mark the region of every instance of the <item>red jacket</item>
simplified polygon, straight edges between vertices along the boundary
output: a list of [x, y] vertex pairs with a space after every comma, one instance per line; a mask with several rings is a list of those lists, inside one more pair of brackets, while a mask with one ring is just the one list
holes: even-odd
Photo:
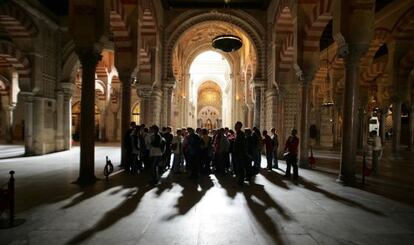
[[291, 154], [297, 155], [298, 153], [299, 138], [296, 136], [289, 136], [289, 137], [286, 142], [285, 147], [285, 152], [289, 152]]

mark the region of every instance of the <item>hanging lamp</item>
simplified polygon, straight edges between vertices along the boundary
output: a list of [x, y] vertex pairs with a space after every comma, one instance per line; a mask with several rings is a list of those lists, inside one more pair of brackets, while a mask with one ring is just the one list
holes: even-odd
[[[229, 34], [223, 34], [225, 35], [220, 35], [216, 37], [212, 40], [212, 46], [216, 49], [220, 50], [224, 52], [232, 52], [236, 51], [242, 47], [243, 43], [241, 38], [235, 35]], [[232, 19], [231, 15], [229, 13], [229, 22], [232, 30], [233, 30], [231, 21]], [[225, 0], [225, 7], [228, 6], [229, 1], [231, 0]]]

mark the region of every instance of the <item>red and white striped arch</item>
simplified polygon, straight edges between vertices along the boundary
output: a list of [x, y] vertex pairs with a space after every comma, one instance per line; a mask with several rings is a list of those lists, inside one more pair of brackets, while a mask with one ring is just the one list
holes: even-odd
[[29, 61], [12, 43], [0, 41], [0, 60], [2, 60], [1, 65], [5, 65], [13, 67], [19, 75], [19, 78], [30, 78], [31, 70], [30, 62]]
[[411, 8], [405, 13], [397, 23], [393, 29], [393, 36], [395, 39], [402, 40], [412, 40], [414, 37], [414, 8]]
[[280, 52], [279, 63], [279, 71], [283, 72], [284, 71], [288, 71], [291, 69], [294, 59], [294, 37], [293, 33], [290, 33], [286, 38], [282, 45], [282, 48]]
[[31, 18], [19, 7], [15, 5], [10, 2], [0, 4], [0, 26], [4, 28], [8, 33], [11, 38], [29, 38], [35, 36], [38, 32], [37, 28], [35, 24]]
[[374, 32], [374, 36], [370, 43], [369, 48], [367, 52], [361, 60], [361, 63], [367, 65], [371, 62], [374, 57], [376, 53], [383, 44], [387, 42], [390, 36], [390, 30], [383, 28], [376, 28]]
[[367, 69], [361, 74], [361, 79], [363, 83], [368, 83], [374, 80], [379, 76], [384, 73], [387, 64], [386, 60], [384, 61], [376, 62], [374, 63]]
[[109, 74], [108, 73], [108, 69], [104, 63], [103, 61], [99, 61], [96, 68], [96, 77], [99, 79], [107, 79]]
[[0, 77], [0, 96], [7, 95], [9, 95], [9, 84], [5, 83], [7, 82], [3, 80], [1, 76]]
[[333, 0], [320, 0], [317, 4], [313, 9], [310, 18], [310, 23], [305, 28], [304, 51], [319, 51], [319, 44], [321, 36], [326, 26], [332, 18], [332, 14]]
[[400, 60], [399, 65], [400, 71], [404, 74], [408, 74], [413, 68], [414, 70], [414, 49], [412, 49]]
[[142, 0], [141, 2], [140, 0], [142, 13], [141, 16], [141, 34], [144, 36], [152, 35], [155, 36], [156, 34], [156, 19], [155, 12], [152, 1], [150, 0]]
[[294, 1], [288, 0], [281, 0], [279, 3], [277, 10], [276, 9], [277, 13], [275, 16], [276, 32], [279, 34], [289, 34], [294, 31], [293, 30], [294, 26], [292, 15], [294, 14], [292, 12]]
[[139, 69], [141, 73], [151, 73], [150, 52], [150, 47], [154, 44], [156, 37], [157, 32], [156, 13], [153, 5], [152, 0], [140, 0], [141, 8], [141, 23], [140, 30], [142, 41], [142, 46], [140, 49], [140, 69]]
[[131, 33], [130, 26], [127, 15], [124, 10], [123, 4], [121, 0], [111, 0], [110, 22], [111, 32], [112, 30], [115, 46], [115, 52], [132, 52], [132, 39], [130, 33]]

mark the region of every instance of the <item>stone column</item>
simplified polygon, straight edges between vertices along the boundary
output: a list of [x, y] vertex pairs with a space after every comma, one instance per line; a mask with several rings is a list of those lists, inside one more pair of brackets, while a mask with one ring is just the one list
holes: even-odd
[[356, 160], [357, 150], [358, 128], [358, 119], [359, 97], [359, 60], [366, 49], [365, 45], [358, 46], [356, 45], [352, 45], [347, 48], [347, 46], [341, 48], [349, 50], [349, 53], [345, 57], [345, 82], [343, 116], [343, 123], [341, 151], [340, 172], [339, 180], [348, 185], [353, 185], [355, 182]]
[[57, 91], [56, 110], [56, 133], [55, 137], [56, 143], [56, 151], [60, 151], [64, 150], [64, 112], [65, 114], [64, 107], [64, 92], [60, 90], [61, 91]]
[[379, 120], [380, 125], [379, 132], [380, 130], [379, 134], [384, 145], [385, 141], [386, 127], [385, 127], [386, 122], [386, 118], [388, 114], [388, 108], [382, 108], [381, 111]]
[[262, 86], [260, 90], [261, 94], [260, 96], [261, 100], [260, 113], [260, 129], [263, 130], [265, 129], [266, 113], [266, 109], [265, 111], [266, 105], [265, 90], [265, 86]]
[[25, 102], [25, 106], [24, 127], [24, 131], [25, 151], [25, 155], [29, 156], [34, 154], [33, 143], [33, 110], [34, 106], [33, 97], [32, 95], [26, 95], [24, 100]]
[[64, 114], [63, 123], [63, 131], [64, 145], [64, 149], [67, 150], [71, 149], [72, 143], [72, 111], [71, 113], [72, 105], [72, 92], [65, 92], [64, 95], [64, 101], [63, 105], [64, 111], [63, 116]]
[[162, 103], [162, 91], [158, 87], [154, 87], [151, 98], [150, 102], [151, 114], [151, 124], [153, 124], [157, 125], [161, 127], [167, 125], [160, 125], [161, 121]]
[[121, 155], [121, 166], [125, 166], [125, 162], [127, 158], [126, 151], [126, 147], [124, 144], [124, 139], [125, 135], [129, 128], [129, 125], [131, 121], [131, 78], [130, 73], [126, 72], [125, 73], [121, 73], [120, 72], [119, 77], [121, 81], [122, 94], [121, 107], [121, 150], [122, 148]]
[[80, 169], [78, 181], [80, 183], [90, 183], [96, 180], [94, 172], [95, 155], [94, 151], [95, 131], [95, 76], [96, 66], [101, 57], [99, 52], [98, 52], [92, 48], [84, 48], [76, 50], [80, 60], [82, 68], [82, 78], [81, 101], [81, 112], [80, 135]]
[[164, 111], [162, 118], [162, 125], [165, 126], [171, 126], [172, 120], [172, 94], [174, 86], [173, 84], [164, 84], [162, 89], [163, 91], [163, 106], [162, 110]]
[[394, 101], [392, 109], [393, 109], [392, 113], [393, 125], [392, 147], [392, 151], [394, 155], [395, 156], [399, 156], [400, 145], [401, 135], [401, 111], [402, 101], [398, 99]]
[[408, 146], [410, 151], [413, 152], [414, 150], [414, 106], [411, 106], [409, 114], [409, 139]]
[[140, 116], [140, 124], [146, 124], [146, 126], [152, 126], [148, 124], [150, 123], [150, 113], [151, 111], [149, 107], [150, 106], [150, 102], [152, 90], [152, 86], [151, 85], [143, 84], [139, 84], [135, 87], [137, 87], [137, 96], [141, 98], [140, 107], [141, 105]]
[[6, 142], [10, 144], [13, 143], [13, 112], [15, 108], [15, 105], [7, 105], [3, 107], [4, 113], [5, 111], [6, 127], [5, 132]]
[[253, 126], [255, 127], [259, 127], [260, 129], [261, 118], [261, 114], [262, 96], [261, 98], [262, 93], [261, 88], [262, 86], [258, 84], [255, 84], [254, 87], [254, 107], [253, 111], [254, 115]]
[[308, 168], [309, 166], [308, 160], [309, 126], [309, 96], [310, 90], [311, 76], [307, 75], [301, 82], [301, 99], [302, 105], [301, 103], [300, 134], [300, 149], [299, 166], [302, 168]]

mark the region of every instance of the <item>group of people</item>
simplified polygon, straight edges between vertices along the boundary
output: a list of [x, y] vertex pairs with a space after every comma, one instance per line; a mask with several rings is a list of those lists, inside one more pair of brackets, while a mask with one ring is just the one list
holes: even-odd
[[[130, 128], [124, 136], [124, 147], [126, 158], [123, 163], [126, 172], [135, 173], [148, 169], [151, 174], [151, 184], [156, 185], [162, 173], [168, 169], [176, 174], [188, 172], [191, 178], [196, 179], [202, 174], [236, 175], [239, 186], [243, 185], [245, 181], [250, 181], [252, 177], [258, 174], [261, 168], [262, 153], [265, 152], [267, 163], [267, 170], [270, 171], [274, 168], [279, 168], [278, 161], [278, 152], [279, 144], [277, 132], [273, 127], [269, 134], [267, 130], [261, 131], [256, 127], [242, 130], [243, 126], [241, 122], [236, 122], [234, 130], [223, 128], [212, 130], [201, 128], [194, 129], [190, 127], [177, 129], [173, 136], [171, 127], [165, 127], [160, 130], [158, 126], [154, 125], [148, 128], [144, 125], [137, 125], [131, 121]], [[284, 154], [287, 165], [285, 176], [290, 177], [291, 166], [293, 166], [293, 177], [298, 178], [297, 156], [299, 140], [296, 135], [296, 130], [292, 130], [292, 134], [285, 143]]]

